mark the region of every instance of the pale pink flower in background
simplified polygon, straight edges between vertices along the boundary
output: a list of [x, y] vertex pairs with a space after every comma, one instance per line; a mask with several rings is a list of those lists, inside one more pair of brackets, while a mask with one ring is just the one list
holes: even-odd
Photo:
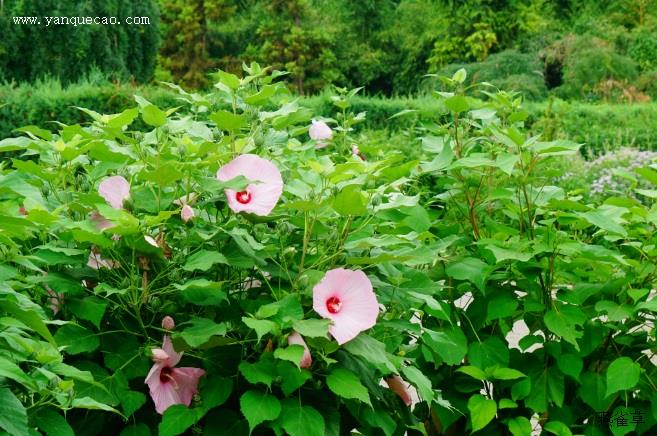
[[394, 375], [386, 378], [385, 377], [385, 381], [391, 390], [397, 394], [404, 402], [409, 407], [412, 403], [411, 397], [408, 389], [403, 379], [398, 375]]
[[111, 269], [116, 267], [119, 263], [112, 261], [114, 260], [103, 259], [99, 252], [93, 248], [91, 252], [90, 252], [87, 264], [90, 268], [98, 270], [101, 268], [106, 268]]
[[241, 175], [252, 181], [259, 182], [250, 184], [243, 190], [238, 192], [227, 188], [225, 192], [229, 206], [235, 213], [244, 212], [251, 213], [261, 216], [269, 215], [277, 203], [283, 191], [283, 181], [279, 170], [272, 162], [252, 154], [245, 154], [239, 156], [220, 168], [217, 173], [217, 178], [221, 181], [228, 181]]
[[182, 404], [189, 406], [193, 397], [198, 391], [198, 386], [199, 378], [205, 374], [204, 369], [188, 367], [177, 368], [175, 367], [180, 361], [182, 354], [175, 351], [172, 344], [170, 337], [165, 335], [162, 349], [153, 349], [154, 364], [146, 378], [145, 382], [149, 387], [150, 394], [155, 406], [157, 413], [163, 414], [168, 407], [175, 404]]
[[122, 209], [124, 201], [130, 198], [130, 184], [123, 176], [112, 176], [105, 179], [99, 184], [98, 191], [101, 196], [115, 209]]
[[309, 368], [312, 363], [312, 357], [309, 349], [304, 339], [298, 332], [295, 331], [288, 336], [288, 345], [300, 345], [304, 347], [304, 352], [300, 362], [300, 368]]
[[312, 124], [309, 129], [309, 135], [312, 140], [317, 141], [316, 148], [318, 149], [326, 147], [328, 144], [323, 140], [329, 140], [333, 137], [333, 132], [329, 126], [323, 121], [312, 120]]
[[61, 307], [62, 301], [64, 297], [64, 293], [58, 293], [53, 290], [47, 285], [45, 285], [45, 288], [49, 297], [48, 299], [49, 305], [55, 316], [59, 311]]
[[340, 268], [328, 271], [323, 278], [313, 289], [313, 308], [319, 315], [332, 321], [328, 330], [340, 345], [354, 338], [361, 332], [374, 326], [379, 312], [379, 306], [369, 278], [360, 270], [354, 271]]
[[[243, 283], [244, 289], [247, 290], [253, 288], [258, 288], [262, 286], [262, 282], [259, 280], [253, 277], [247, 277], [247, 278]], [[269, 272], [263, 271], [262, 276], [267, 279], [271, 278], [271, 274]]]
[[359, 157], [360, 159], [364, 161], [366, 160], [364, 156], [359, 149], [359, 148], [356, 144], [352, 145], [352, 153], [355, 157]]
[[94, 211], [91, 215], [90, 218], [95, 224], [96, 228], [100, 231], [114, 227], [114, 224], [98, 212]]
[[181, 210], [181, 218], [184, 222], [188, 222], [191, 219], [195, 217], [195, 213], [193, 208], [192, 207], [188, 205], [184, 205]]
[[145, 234], [144, 239], [146, 242], [154, 247], [159, 248], [159, 246], [156, 240], [152, 237], [148, 235], [146, 235]]
[[163, 328], [167, 330], [173, 330], [175, 327], [175, 323], [173, 318], [172, 317], [167, 315], [162, 320], [162, 324], [161, 322], [162, 328]]

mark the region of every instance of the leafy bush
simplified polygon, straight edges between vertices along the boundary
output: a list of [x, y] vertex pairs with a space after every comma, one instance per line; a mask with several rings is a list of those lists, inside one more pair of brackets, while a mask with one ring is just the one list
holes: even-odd
[[533, 132], [538, 133], [550, 131], [548, 138], [569, 138], [584, 145], [585, 155], [599, 155], [608, 150], [615, 150], [624, 146], [657, 150], [657, 136], [655, 131], [652, 127], [657, 119], [657, 106], [653, 104], [590, 104], [557, 100], [553, 103], [546, 103], [534, 104], [528, 106], [529, 117], [528, 122]]
[[471, 82], [489, 82], [501, 89], [518, 91], [526, 98], [532, 100], [544, 99], [548, 92], [542, 74], [543, 68], [536, 54], [522, 53], [515, 50], [507, 50], [488, 57], [485, 61], [477, 63], [449, 65], [439, 71], [438, 75], [451, 75], [461, 68], [464, 68], [471, 72]]
[[615, 80], [632, 82], [638, 76], [638, 66], [634, 60], [617, 52], [614, 46], [608, 42], [591, 36], [565, 38], [547, 48], [544, 55], [546, 62], [561, 65], [563, 84], [556, 89], [557, 95], [563, 98], [574, 98], [594, 100], [600, 97], [596, 92], [596, 86], [603, 81], [611, 79]]
[[[137, 88], [127, 85], [114, 85], [104, 79], [92, 75], [87, 79], [65, 86], [58, 80], [50, 79], [38, 81], [34, 84], [8, 84], [0, 85], [0, 139], [11, 136], [13, 129], [26, 124], [41, 126], [54, 131], [57, 127], [55, 120], [67, 124], [76, 124], [86, 121], [86, 115], [77, 108], [81, 106], [103, 113], [118, 113], [134, 102], [133, 95]], [[160, 88], [140, 87], [138, 92], [144, 95], [158, 105], [174, 107], [179, 103], [177, 94]]]
[[[37, 2], [27, 2], [16, 0], [0, 1], [0, 33], [3, 37], [0, 41], [0, 69], [3, 73], [1, 80], [30, 81], [46, 77], [55, 77], [65, 84], [75, 82], [95, 68], [114, 78], [125, 80], [132, 79], [142, 83], [150, 80], [153, 74], [159, 42], [159, 12], [156, 0], [135, 2], [128, 0], [111, 0], [100, 2], [81, 2], [73, 0], [41, 0]], [[57, 24], [56, 20], [63, 17], [77, 19], [88, 17], [114, 18], [123, 24]], [[128, 25], [125, 21], [127, 17], [146, 17], [150, 20], [148, 25]], [[14, 17], [38, 17], [41, 24], [14, 24]], [[44, 17], [51, 17], [50, 22]]]
[[[206, 96], [179, 90], [188, 110], [159, 108], [140, 96], [136, 106], [109, 116], [86, 110], [93, 124], [62, 126], [54, 133], [33, 126], [23, 129], [27, 136], [1, 140], [0, 151], [21, 153], [0, 167], [0, 292], [2, 401], [11, 411], [0, 423], [7, 432], [23, 435], [33, 432], [97, 434], [111, 428], [113, 432], [173, 435], [188, 432], [247, 434], [255, 430], [295, 435], [440, 433], [530, 434], [535, 424], [552, 433], [603, 431], [599, 416], [641, 411], [641, 421], [628, 422], [628, 429], [649, 435], [657, 423], [654, 377], [655, 251], [657, 221], [652, 207], [621, 196], [589, 204], [548, 183], [553, 157], [576, 155], [579, 145], [566, 140], [543, 141], [523, 130], [524, 112], [515, 93], [479, 93], [480, 86], [464, 86], [465, 70], [444, 81], [450, 90], [439, 92], [435, 123], [414, 125], [409, 137], [421, 134], [419, 159], [409, 161], [405, 152], [357, 143], [352, 135], [364, 116], [352, 110], [357, 90], [338, 89], [331, 99], [335, 115], [319, 120], [290, 97], [286, 88], [253, 63], [242, 78], [219, 71], [215, 91]], [[657, 183], [657, 171], [643, 167], [634, 171], [651, 183]], [[150, 127], [146, 132], [129, 130], [138, 119]], [[209, 110], [213, 102], [222, 102], [228, 109]]]

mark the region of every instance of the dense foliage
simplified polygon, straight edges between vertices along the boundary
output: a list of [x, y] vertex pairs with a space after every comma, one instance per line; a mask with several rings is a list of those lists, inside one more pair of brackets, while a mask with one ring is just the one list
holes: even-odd
[[[26, 435], [35, 427], [48, 434], [97, 434], [108, 428], [123, 434], [179, 434], [192, 427], [207, 434], [265, 432], [266, 428], [293, 435], [345, 434], [355, 429], [364, 434], [465, 434], [470, 433], [528, 435], [536, 425], [553, 434], [605, 434], [603, 417], [641, 416], [611, 430], [616, 434], [654, 432], [657, 418], [655, 347], [656, 217], [653, 201], [657, 176], [648, 156], [628, 171], [643, 184], [631, 186], [643, 201], [621, 196], [587, 198], [552, 184], [560, 158], [576, 155], [581, 145], [566, 140], [544, 141], [525, 132], [526, 113], [514, 93], [486, 91], [485, 85], [468, 86], [464, 69], [443, 80], [431, 122], [413, 126], [402, 151], [354, 140], [365, 115], [352, 110], [357, 90], [338, 89], [333, 98], [333, 116], [317, 120], [272, 76], [253, 63], [242, 78], [220, 71], [213, 93], [205, 95], [178, 90], [183, 103], [165, 110], [138, 96], [135, 106], [111, 115], [84, 109], [92, 125], [60, 125], [55, 134], [34, 126], [21, 129], [25, 136], [0, 141], [0, 152], [18, 156], [0, 165], [0, 401], [4, 409], [0, 427], [12, 434]], [[138, 120], [149, 127], [145, 131], [131, 130]], [[257, 167], [238, 164], [246, 157]]]
[[[142, 82], [149, 81], [153, 75], [159, 43], [159, 14], [157, 2], [153, 0], [134, 1], [128, 0], [110, 0], [99, 2], [82, 2], [75, 0], [41, 0], [37, 2], [14, 0], [4, 0], [0, 6], [0, 80], [11, 81], [31, 81], [48, 76], [58, 77], [64, 84], [76, 81], [95, 70], [101, 71], [108, 77], [125, 80], [132, 79]], [[51, 24], [47, 26], [45, 16], [74, 18], [81, 17], [114, 17], [125, 22], [126, 17], [149, 17], [151, 25], [79, 25]], [[39, 17], [41, 24], [14, 24], [13, 17], [33, 17]]]

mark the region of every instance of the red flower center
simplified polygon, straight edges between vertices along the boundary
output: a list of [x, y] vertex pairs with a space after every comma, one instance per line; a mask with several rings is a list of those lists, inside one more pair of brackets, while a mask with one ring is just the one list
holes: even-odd
[[236, 193], [236, 199], [239, 203], [244, 204], [248, 204], [251, 200], [251, 194], [250, 192], [245, 190], [246, 191], [241, 191]]
[[330, 313], [334, 314], [338, 313], [341, 309], [342, 302], [339, 298], [334, 296], [330, 298], [326, 301], [326, 305], [327, 309]]
[[173, 370], [173, 368], [169, 367], [165, 367], [161, 369], [160, 376], [160, 382], [163, 383], [167, 383], [171, 381], [171, 374]]

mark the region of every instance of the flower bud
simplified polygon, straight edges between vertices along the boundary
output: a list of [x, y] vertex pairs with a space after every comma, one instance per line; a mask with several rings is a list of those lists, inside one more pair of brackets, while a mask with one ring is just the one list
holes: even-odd
[[175, 327], [175, 323], [172, 317], [170, 316], [165, 316], [162, 320], [162, 328], [166, 329], [167, 330], [173, 330]]
[[159, 348], [155, 348], [151, 350], [152, 354], [152, 357], [155, 362], [163, 362], [169, 359], [169, 355], [162, 349]]

